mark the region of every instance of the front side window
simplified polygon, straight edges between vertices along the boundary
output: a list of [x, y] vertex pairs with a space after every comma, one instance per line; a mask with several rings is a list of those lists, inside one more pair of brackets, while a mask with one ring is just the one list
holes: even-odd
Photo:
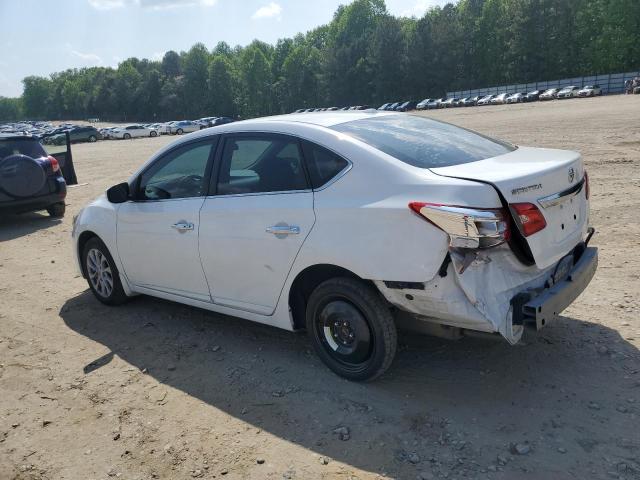
[[222, 155], [217, 187], [217, 195], [223, 195], [290, 191], [303, 190], [308, 188], [299, 144], [297, 140], [288, 137], [275, 135], [263, 136], [254, 136], [227, 137]]
[[205, 178], [208, 163], [214, 143], [210, 142], [193, 144], [173, 150], [157, 161], [146, 171], [141, 176], [138, 192], [138, 198], [142, 200], [156, 200], [198, 197], [206, 195], [206, 185]]
[[403, 162], [421, 168], [437, 168], [473, 162], [512, 152], [516, 147], [489, 138], [482, 135], [453, 125], [414, 115], [385, 115], [346, 122], [330, 128], [355, 138]]

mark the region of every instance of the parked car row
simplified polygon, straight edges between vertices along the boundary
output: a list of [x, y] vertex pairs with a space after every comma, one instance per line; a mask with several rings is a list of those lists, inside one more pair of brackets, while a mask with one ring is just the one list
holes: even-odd
[[162, 123], [140, 124], [133, 124], [126, 126], [108, 127], [100, 129], [100, 132], [105, 139], [127, 139], [143, 137], [155, 137], [159, 135], [180, 135], [197, 131], [207, 128], [232, 122], [235, 120], [228, 117], [205, 117], [198, 120], [181, 120]]
[[365, 110], [375, 108], [368, 105], [358, 105], [354, 106], [336, 107], [306, 108], [296, 109], [293, 113], [317, 112], [332, 111], [345, 111], [354, 110], [352, 111], [361, 110]]
[[19, 135], [27, 135], [39, 139], [46, 144], [63, 145], [66, 141], [65, 133], [69, 133], [71, 143], [88, 142], [93, 143], [103, 138], [102, 134], [94, 126], [80, 125], [69, 123], [64, 123], [55, 126], [48, 122], [32, 121], [24, 121], [4, 124], [0, 125], [0, 133], [4, 134]]
[[[597, 85], [589, 85], [581, 88], [576, 86], [569, 86], [561, 88], [554, 88], [543, 90], [534, 90], [529, 92], [503, 93], [460, 98], [455, 97], [449, 98], [427, 98], [417, 103], [415, 108], [419, 110], [423, 110], [443, 108], [476, 106], [519, 103], [560, 99], [583, 97], [591, 97], [598, 96], [603, 94], [601, 87]], [[398, 110], [393, 106], [397, 104], [383, 104], [378, 110]]]

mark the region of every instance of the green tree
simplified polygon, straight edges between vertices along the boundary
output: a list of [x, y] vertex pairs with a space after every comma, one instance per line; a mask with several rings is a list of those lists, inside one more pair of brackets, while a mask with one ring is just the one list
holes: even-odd
[[197, 43], [188, 51], [183, 60], [184, 80], [184, 94], [186, 111], [188, 116], [197, 117], [203, 116], [206, 112], [206, 106], [204, 100], [207, 94], [208, 67], [209, 61], [209, 54], [207, 48], [201, 43]]
[[233, 80], [230, 62], [222, 55], [216, 55], [209, 66], [208, 75], [208, 106], [212, 114], [218, 116], [229, 116], [234, 117], [237, 113], [236, 106], [234, 101]]

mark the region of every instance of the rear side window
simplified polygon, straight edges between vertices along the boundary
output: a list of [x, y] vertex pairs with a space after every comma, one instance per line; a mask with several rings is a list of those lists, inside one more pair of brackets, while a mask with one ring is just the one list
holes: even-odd
[[324, 148], [308, 142], [305, 145], [305, 156], [312, 186], [315, 189], [319, 188], [326, 184], [342, 171], [348, 166], [348, 162], [344, 159]]
[[18, 154], [25, 155], [32, 158], [37, 158], [46, 157], [47, 154], [41, 144], [37, 140], [31, 139], [8, 139], [6, 140], [0, 139], [0, 160], [12, 155]]
[[515, 147], [453, 125], [414, 115], [386, 115], [365, 119], [357, 120], [336, 125], [331, 128], [361, 141], [408, 164], [422, 168], [435, 168], [468, 163], [512, 152]]

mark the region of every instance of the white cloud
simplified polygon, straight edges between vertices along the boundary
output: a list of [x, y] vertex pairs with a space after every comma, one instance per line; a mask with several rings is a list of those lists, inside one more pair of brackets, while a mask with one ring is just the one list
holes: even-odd
[[72, 49], [71, 54], [81, 59], [88, 64], [92, 64], [99, 65], [103, 63], [101, 57], [96, 54], [92, 53], [85, 53], [77, 51]]
[[127, 2], [124, 0], [88, 0], [89, 5], [98, 10], [109, 10], [124, 7]]
[[151, 55], [150, 59], [154, 61], [159, 61], [163, 59], [164, 55], [164, 53], [162, 52], [155, 52]]
[[209, 7], [214, 6], [217, 2], [217, 0], [87, 0], [90, 6], [98, 10], [110, 10], [130, 6], [139, 7], [152, 10], [161, 10], [182, 7], [189, 7], [196, 6]]
[[280, 19], [282, 8], [277, 2], [272, 2], [260, 8], [252, 15], [251, 19], [256, 19], [271, 18], [276, 17]]

